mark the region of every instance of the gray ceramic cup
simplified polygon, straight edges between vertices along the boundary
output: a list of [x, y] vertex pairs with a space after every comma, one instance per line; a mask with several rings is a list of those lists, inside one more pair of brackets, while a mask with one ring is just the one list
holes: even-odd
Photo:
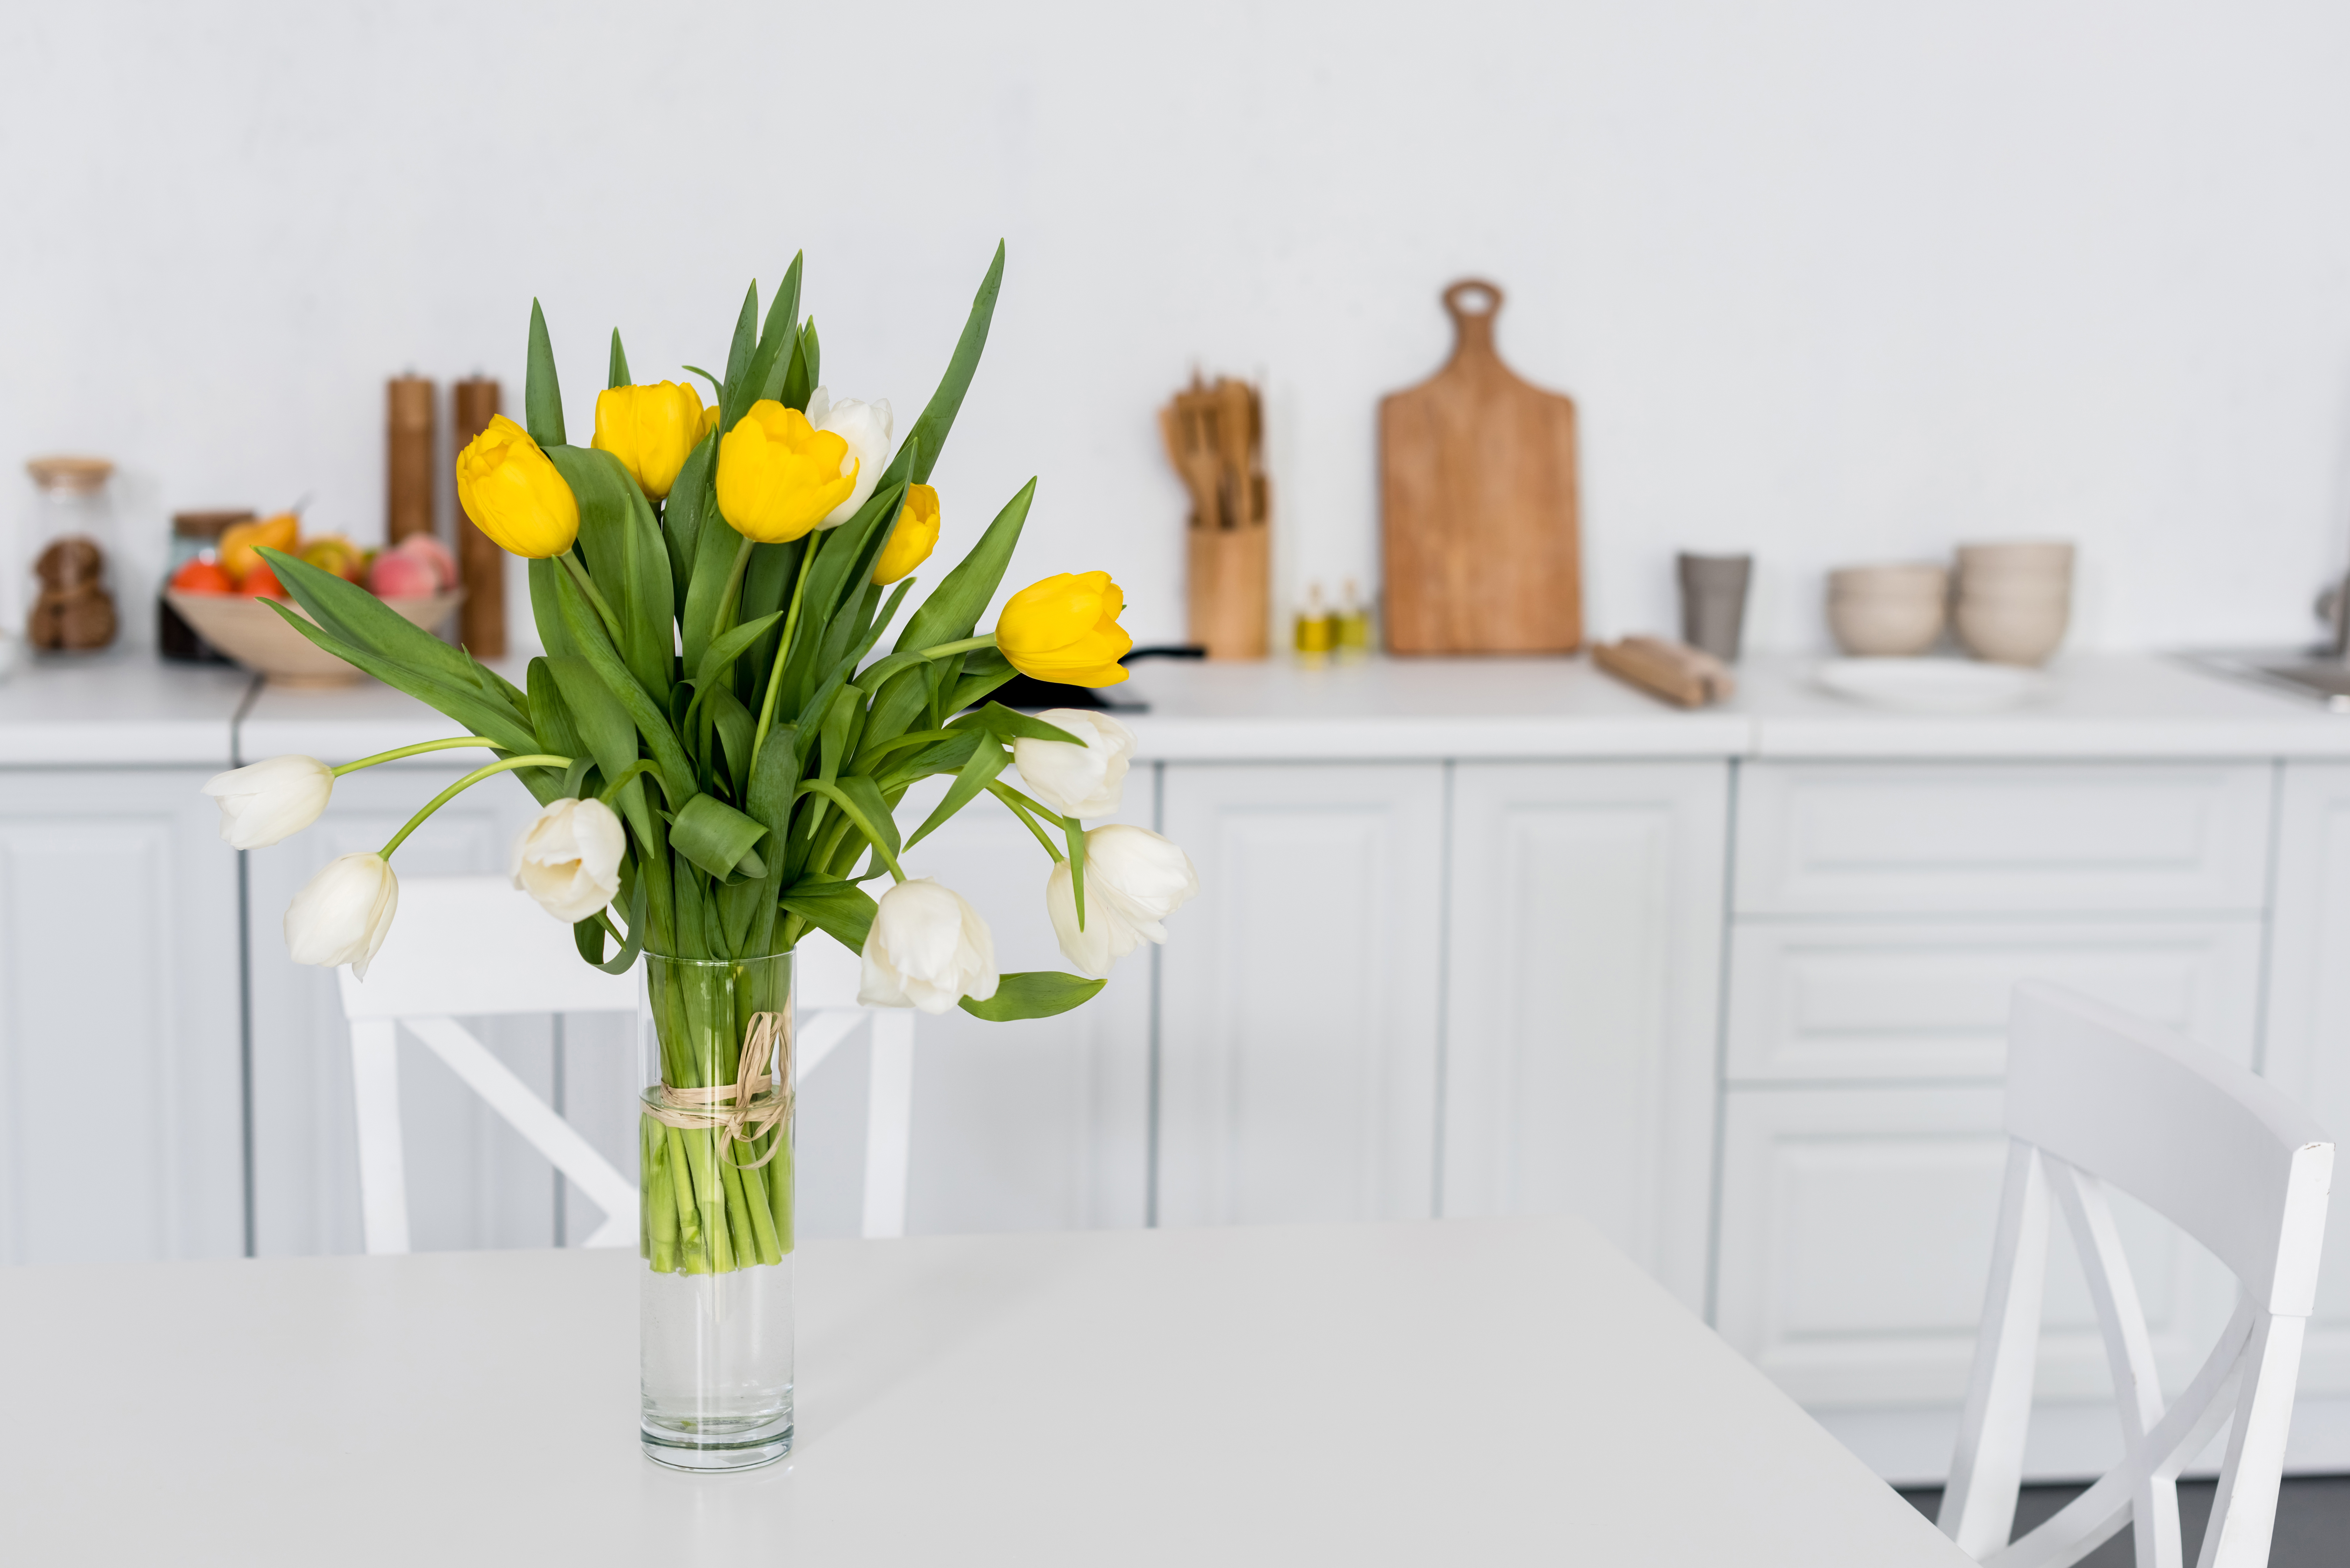
[[1752, 561], [1750, 555], [1708, 556], [1681, 553], [1677, 561], [1681, 600], [1682, 641], [1690, 646], [1729, 662], [1739, 658], [1744, 608]]

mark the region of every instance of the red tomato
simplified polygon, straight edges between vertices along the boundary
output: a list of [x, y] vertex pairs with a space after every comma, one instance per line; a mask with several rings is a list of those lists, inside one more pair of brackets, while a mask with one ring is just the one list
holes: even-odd
[[281, 598], [286, 597], [283, 587], [268, 565], [256, 557], [254, 565], [238, 586], [236, 591], [244, 596], [263, 596]]
[[229, 594], [234, 591], [235, 585], [223, 567], [212, 561], [198, 559], [188, 562], [171, 578], [169, 586], [173, 590], [193, 594]]

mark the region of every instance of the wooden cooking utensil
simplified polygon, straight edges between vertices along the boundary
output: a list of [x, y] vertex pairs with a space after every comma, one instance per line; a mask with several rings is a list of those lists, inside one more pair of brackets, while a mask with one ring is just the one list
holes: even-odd
[[1226, 378], [1209, 387], [1195, 373], [1191, 385], [1159, 411], [1159, 423], [1170, 462], [1191, 493], [1192, 506], [1187, 532], [1190, 639], [1215, 659], [1263, 659], [1268, 651], [1270, 608], [1269, 487], [1262, 468], [1262, 411], [1256, 390], [1244, 382]]
[[1583, 641], [1580, 593], [1575, 408], [1570, 398], [1526, 384], [1502, 362], [1493, 345], [1493, 319], [1504, 296], [1495, 285], [1470, 278], [1451, 285], [1441, 296], [1458, 333], [1453, 357], [1430, 380], [1382, 400], [1380, 410], [1386, 639], [1395, 653], [1569, 652]]

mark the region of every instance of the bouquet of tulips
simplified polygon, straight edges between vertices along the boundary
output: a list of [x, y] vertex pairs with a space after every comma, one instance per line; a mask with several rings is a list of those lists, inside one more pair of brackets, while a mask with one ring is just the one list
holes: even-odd
[[[458, 495], [475, 525], [528, 564], [534, 616], [545, 648], [519, 688], [340, 576], [275, 549], [262, 554], [309, 619], [278, 608], [312, 642], [442, 711], [468, 732], [331, 768], [310, 757], [277, 757], [213, 779], [227, 839], [242, 849], [274, 843], [317, 818], [338, 774], [440, 748], [487, 747], [498, 754], [429, 802], [381, 850], [336, 859], [295, 898], [285, 929], [295, 959], [366, 972], [397, 907], [390, 856], [423, 819], [463, 789], [510, 772], [543, 805], [514, 850], [515, 883], [572, 928], [582, 960], [619, 973], [650, 951], [664, 1084], [693, 1096], [707, 1127], [646, 1126], [646, 1251], [657, 1269], [722, 1272], [790, 1251], [788, 1151], [774, 1120], [748, 1115], [760, 1074], [743, 1065], [759, 1015], [788, 1011], [772, 985], [661, 979], [666, 960], [735, 973], [821, 929], [862, 955], [861, 1002], [1009, 1020], [1054, 1014], [1081, 1003], [1198, 884], [1188, 857], [1146, 829], [1082, 823], [1116, 811], [1133, 737], [1107, 716], [1067, 710], [1031, 717], [987, 701], [1015, 672], [1088, 687], [1123, 680], [1122, 593], [1103, 571], [1049, 576], [1012, 596], [992, 630], [977, 629], [1017, 544], [1035, 483], [1022, 488], [900, 625], [897, 618], [943, 532], [932, 473], [984, 347], [1004, 261], [999, 246], [937, 391], [895, 446], [890, 405], [834, 397], [822, 382], [816, 321], [800, 317], [801, 261], [795, 258], [762, 323], [754, 282], [735, 326], [723, 377], [686, 366], [712, 385], [711, 406], [688, 383], [632, 384], [617, 329], [589, 446], [569, 445], [547, 328], [533, 303], [523, 425], [499, 416], [457, 458]], [[1079, 972], [997, 973], [988, 926], [958, 893], [903, 871], [908, 851], [984, 794], [1018, 817], [1053, 859], [1045, 896], [1064, 951]], [[893, 812], [910, 785], [934, 774], [952, 776], [936, 808], [902, 837]]]

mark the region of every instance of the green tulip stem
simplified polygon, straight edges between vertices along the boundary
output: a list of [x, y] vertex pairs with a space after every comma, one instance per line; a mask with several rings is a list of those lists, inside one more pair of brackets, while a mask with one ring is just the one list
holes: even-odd
[[565, 551], [556, 557], [570, 574], [599, 617], [616, 647], [622, 646], [625, 640], [619, 618], [595, 586], [575, 551]]
[[918, 650], [924, 659], [935, 660], [971, 651], [995, 647], [997, 640], [994, 632], [985, 634]]
[[755, 777], [758, 756], [771, 727], [785, 670], [790, 655], [810, 566], [826, 535], [820, 532], [812, 538], [805, 551], [786, 617], [784, 630], [764, 697], [746, 776]]
[[1064, 858], [1062, 851], [1030, 815], [1027, 807], [1035, 805], [1018, 791], [996, 783], [991, 783], [987, 787], [1027, 828], [1056, 863]]
[[332, 775], [339, 776], [369, 767], [435, 751], [462, 748], [504, 749], [494, 741], [476, 734], [415, 743], [345, 763], [330, 769]]
[[748, 535], [743, 535], [727, 577], [712, 627], [711, 636], [713, 641], [733, 628], [742, 585], [756, 541]]
[[465, 789], [495, 774], [522, 767], [539, 766], [569, 768], [574, 759], [549, 754], [528, 754], [504, 759], [484, 766], [466, 774], [442, 791], [414, 815], [385, 846], [380, 854], [387, 861], [400, 844], [439, 809]]

